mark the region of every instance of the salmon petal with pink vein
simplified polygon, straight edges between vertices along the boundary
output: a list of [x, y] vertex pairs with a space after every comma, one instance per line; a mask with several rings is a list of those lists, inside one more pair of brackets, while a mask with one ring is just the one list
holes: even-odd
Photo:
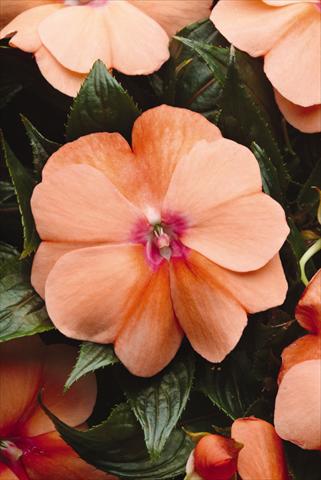
[[43, 240], [63, 242], [88, 242], [92, 243], [103, 242], [116, 242], [129, 241], [131, 230], [137, 222], [144, 220], [143, 215], [122, 195], [102, 172], [88, 165], [71, 165], [46, 178], [34, 189], [31, 201], [31, 206], [35, 221], [37, 230]]
[[122, 362], [132, 373], [141, 376], [151, 376], [163, 369], [172, 359], [176, 353], [181, 343], [183, 337], [183, 333], [176, 320], [173, 309], [169, 281], [168, 265], [163, 263], [157, 272], [154, 273], [141, 295], [138, 303], [133, 308], [118, 334], [115, 343], [115, 351]]
[[38, 31], [39, 23], [49, 15], [62, 8], [62, 5], [56, 4], [51, 4], [47, 5], [43, 5], [24, 11], [14, 19], [5, 27], [1, 31], [0, 39], [16, 31], [10, 41], [11, 45], [27, 52], [34, 53], [41, 47], [41, 40]]
[[186, 262], [179, 261], [171, 263], [171, 289], [174, 308], [177, 318], [192, 346], [198, 353], [211, 362], [220, 362], [237, 344], [247, 323], [247, 315], [244, 309], [240, 304], [230, 293], [213, 281], [201, 264], [198, 253], [190, 252]]
[[162, 0], [129, 0], [130, 3], [138, 8], [151, 17], [164, 28], [165, 31], [171, 36], [184, 27], [199, 20], [206, 19], [209, 15], [212, 4], [212, 0], [189, 0], [186, 2], [182, 2], [182, 0], [166, 0], [165, 2]]
[[[48, 346], [45, 351], [45, 358], [41, 390], [42, 400], [48, 409], [61, 420], [66, 422], [71, 426], [75, 427], [84, 423], [91, 414], [95, 404], [97, 393], [96, 380], [94, 375], [87, 375], [74, 384], [68, 391], [64, 393], [64, 385], [76, 361], [77, 355], [77, 349], [63, 344]], [[20, 435], [27, 437], [34, 437], [54, 430], [54, 425], [36, 400], [36, 405], [31, 415], [22, 426], [19, 431]]]
[[299, 130], [305, 133], [316, 133], [321, 131], [321, 105], [315, 105], [307, 107], [303, 107], [295, 104], [289, 101], [275, 90], [275, 98], [279, 108], [281, 112], [289, 123]]
[[76, 250], [62, 256], [57, 262], [49, 274], [46, 285], [45, 294], [47, 308], [51, 319], [60, 331], [69, 337], [103, 343], [109, 343], [113, 342], [129, 313], [140, 299], [142, 294], [153, 274], [145, 259], [143, 245], [104, 245]]
[[321, 384], [320, 380], [321, 376], [321, 359], [315, 359], [302, 362], [290, 368], [281, 381], [276, 399], [274, 417], [275, 428], [280, 437], [291, 442], [296, 444], [304, 449], [317, 450], [321, 449]]
[[210, 17], [217, 29], [233, 44], [238, 48], [245, 51], [254, 57], [264, 55], [274, 47], [280, 39], [297, 20], [304, 16], [310, 7], [307, 3], [301, 2], [296, 5], [289, 5], [288, 7], [274, 8], [265, 4], [260, 0], [220, 0], [214, 8]]
[[[80, 73], [88, 73], [96, 60], [101, 59], [108, 68], [113, 67], [125, 73], [134, 75], [151, 73], [159, 68], [169, 57], [168, 45], [170, 40], [164, 30], [152, 19], [129, 3], [121, 0], [114, 0], [103, 6], [98, 7], [86, 6], [64, 8], [46, 18], [39, 26], [39, 33], [43, 44], [62, 65], [70, 70]], [[64, 36], [59, 35], [61, 31], [65, 32]]]
[[[33, 443], [37, 450], [34, 452], [32, 451], [23, 457], [23, 463], [31, 480], [118, 480], [113, 476], [96, 469], [79, 458], [77, 454], [62, 440], [56, 432], [46, 434], [33, 438]], [[40, 456], [37, 452], [38, 448], [42, 453]]]
[[274, 427], [266, 421], [253, 417], [239, 418], [232, 424], [231, 435], [234, 440], [243, 444], [243, 448], [239, 452], [237, 467], [238, 467], [238, 472], [242, 480], [289, 480], [289, 476], [287, 470], [285, 457], [281, 440], [276, 433]]
[[[311, 13], [307, 12], [305, 17], [301, 22], [297, 20], [284, 36], [280, 38], [270, 51], [265, 57], [264, 62], [264, 68], [265, 72], [275, 89], [284, 97], [291, 102], [304, 107], [308, 107], [321, 103], [321, 70], [320, 66], [321, 50], [321, 23], [320, 12], [315, 8]], [[313, 9], [311, 5], [308, 8]]]

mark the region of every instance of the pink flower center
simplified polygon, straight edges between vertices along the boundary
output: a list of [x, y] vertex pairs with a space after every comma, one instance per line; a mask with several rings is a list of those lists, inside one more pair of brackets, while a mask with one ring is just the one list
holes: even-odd
[[148, 222], [144, 221], [140, 222], [136, 226], [131, 237], [133, 243], [139, 243], [145, 245], [145, 255], [147, 261], [153, 270], [157, 269], [163, 261], [169, 261], [173, 259], [185, 258], [188, 251], [188, 247], [184, 246], [180, 238], [186, 229], [186, 221], [181, 215], [168, 213], [162, 216], [162, 219]]

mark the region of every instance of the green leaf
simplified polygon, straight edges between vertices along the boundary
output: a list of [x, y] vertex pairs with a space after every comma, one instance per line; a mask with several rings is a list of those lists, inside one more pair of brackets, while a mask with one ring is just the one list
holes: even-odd
[[[164, 83], [164, 95], [165, 103], [170, 103], [177, 106], [185, 107], [202, 114], [216, 124], [219, 113], [219, 99], [221, 95], [226, 66], [228, 62], [228, 50], [221, 47], [227, 45], [226, 41], [216, 29], [209, 19], [184, 28], [171, 43], [171, 59], [163, 70], [165, 74]], [[202, 60], [202, 46], [205, 46], [204, 57]], [[160, 78], [162, 73], [157, 73], [153, 75]], [[217, 73], [217, 77], [213, 73], [213, 68]]]
[[311, 172], [309, 177], [303, 186], [298, 196], [297, 203], [302, 207], [308, 206], [313, 207], [318, 204], [319, 198], [318, 192], [311, 187], [321, 187], [321, 158], [320, 158]]
[[254, 142], [253, 143], [251, 148], [259, 164], [261, 173], [263, 188], [264, 192], [266, 193], [282, 204], [284, 204], [284, 196], [280, 185], [277, 171], [270, 158], [262, 148]]
[[14, 188], [11, 182], [5, 181], [0, 181], [0, 208], [17, 207], [16, 200], [16, 196]]
[[53, 142], [45, 138], [32, 124], [27, 118], [21, 115], [21, 119], [23, 123], [32, 148], [34, 169], [38, 180], [41, 178], [41, 172], [44, 166], [48, 159], [61, 145], [55, 142]]
[[112, 345], [103, 345], [97, 344], [90, 342], [83, 342], [80, 348], [78, 357], [76, 362], [70, 375], [65, 384], [65, 390], [70, 388], [72, 384], [88, 373], [92, 372], [100, 368], [115, 364], [119, 361], [114, 352]]
[[[201, 41], [207, 44], [219, 46], [225, 45], [226, 41], [215, 28], [212, 22], [208, 19], [196, 23], [188, 26], [180, 31], [177, 35], [178, 39], [174, 39], [171, 41], [170, 48], [171, 55], [169, 61], [157, 72], [149, 76], [150, 83], [155, 93], [159, 98], [160, 102], [172, 105], [188, 108], [192, 110], [203, 114], [208, 118], [213, 118], [217, 112], [217, 100], [221, 92], [221, 87], [207, 66], [193, 49], [183, 43], [184, 39], [195, 41]], [[182, 42], [178, 40], [182, 38]]]
[[107, 70], [103, 62], [96, 61], [89, 75], [82, 86], [78, 95], [74, 101], [68, 120], [66, 131], [68, 141], [74, 140], [86, 134], [97, 132], [119, 132], [129, 139], [132, 126], [136, 118], [140, 115], [140, 111], [133, 100], [114, 77]]
[[34, 180], [24, 167], [16, 157], [4, 139], [1, 133], [1, 143], [3, 155], [15, 189], [22, 221], [24, 238], [24, 249], [22, 253], [22, 258], [26, 257], [36, 250], [39, 240], [36, 230], [30, 204], [30, 200], [35, 184]]
[[142, 432], [134, 415], [127, 404], [122, 404], [115, 408], [107, 420], [101, 424], [87, 431], [78, 431], [66, 425], [56, 417], [43, 405], [44, 410], [53, 422], [60, 435], [85, 461], [106, 472], [119, 476], [124, 479], [159, 480], [171, 479], [184, 472], [187, 459], [193, 447], [192, 443], [183, 431], [175, 430], [169, 439], [160, 457], [155, 461], [151, 460], [146, 449]]
[[251, 405], [257, 400], [258, 394], [256, 380], [252, 373], [252, 363], [245, 351], [239, 350], [234, 350], [222, 363], [213, 365], [209, 364], [204, 366], [200, 383], [200, 389], [213, 403], [217, 407], [233, 420], [245, 415]]
[[162, 372], [151, 379], [141, 379], [132, 376], [125, 371], [120, 377], [121, 383], [129, 400], [130, 405], [136, 417], [140, 423], [143, 429], [147, 448], [152, 458], [158, 458], [165, 446], [166, 442], [177, 423], [185, 407], [189, 397], [192, 385], [194, 372], [194, 358], [189, 351], [179, 354], [171, 364]]
[[20, 261], [18, 252], [14, 248], [4, 244], [0, 244], [0, 342], [1, 342], [50, 330], [53, 328], [45, 308], [44, 303], [34, 290], [30, 284], [30, 277], [31, 261], [26, 258]]
[[19, 256], [19, 253], [14, 246], [7, 244], [3, 242], [0, 242], [0, 271], [1, 271], [3, 267], [7, 262], [11, 260], [15, 260], [15, 258]]
[[188, 39], [183, 37], [175, 36], [174, 38], [185, 45], [191, 48], [203, 61], [207, 66], [221, 86], [223, 86], [225, 81], [227, 71], [227, 67], [228, 63], [229, 53], [228, 49], [207, 44], [208, 43]]
[[236, 50], [232, 47], [227, 75], [220, 103], [222, 109], [219, 124], [224, 136], [250, 147], [254, 142], [264, 150], [277, 172], [279, 183], [283, 190], [287, 187], [289, 178], [278, 143], [279, 115], [276, 108], [272, 89], [264, 74], [261, 61], [253, 58], [242, 52]]

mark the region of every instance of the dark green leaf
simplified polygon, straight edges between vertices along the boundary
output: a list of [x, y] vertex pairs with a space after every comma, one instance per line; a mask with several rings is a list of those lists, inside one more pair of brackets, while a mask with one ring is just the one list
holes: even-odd
[[235, 350], [220, 364], [208, 364], [204, 366], [200, 383], [200, 387], [203, 393], [221, 410], [232, 419], [236, 419], [245, 415], [249, 408], [257, 399], [257, 383], [252, 373], [252, 366], [251, 361], [244, 350]]
[[280, 123], [271, 87], [264, 74], [261, 61], [250, 57], [246, 54], [231, 48], [230, 61], [222, 95], [220, 103], [222, 109], [219, 124], [224, 136], [250, 147], [254, 141], [265, 151], [267, 156], [276, 169], [280, 186], [284, 190], [288, 184], [289, 178], [277, 140], [278, 136], [277, 131]]
[[0, 246], [0, 342], [9, 340], [15, 338], [31, 335], [49, 330], [53, 328], [48, 316], [43, 302], [30, 285], [30, 262], [27, 258], [20, 260], [19, 255], [14, 248], [2, 243]]
[[145, 447], [143, 435], [139, 425], [134, 415], [127, 404], [121, 404], [116, 408], [105, 422], [87, 431], [79, 431], [67, 426], [45, 408], [47, 414], [55, 424], [56, 428], [64, 440], [87, 462], [102, 470], [113, 474], [125, 479], [157, 480], [170, 479], [184, 472], [187, 459], [193, 447], [192, 443], [183, 431], [175, 430], [169, 439], [160, 457], [155, 461], [151, 460]]
[[122, 385], [129, 400], [131, 407], [143, 429], [147, 448], [152, 458], [158, 458], [182, 413], [188, 400], [192, 385], [194, 372], [194, 357], [188, 352], [184, 352], [179, 354], [173, 362], [162, 372], [151, 379], [139, 379], [125, 372], [120, 377]]
[[66, 134], [68, 140], [74, 140], [81, 136], [91, 133], [98, 132], [121, 132], [125, 137], [129, 138], [133, 123], [140, 113], [140, 111], [130, 96], [117, 81], [108, 71], [102, 61], [96, 61], [73, 104], [71, 112], [68, 119]]
[[17, 205], [16, 200], [16, 196], [14, 188], [11, 182], [4, 181], [0, 181], [0, 208], [5, 207], [16, 207]]
[[13, 260], [14, 260], [19, 256], [19, 252], [16, 249], [16, 248], [10, 245], [3, 242], [0, 242], [0, 270], [1, 272], [3, 267], [8, 261]]
[[44, 166], [48, 159], [61, 145], [55, 142], [53, 142], [45, 138], [32, 124], [27, 118], [22, 115], [21, 114], [21, 118], [31, 145], [33, 156], [33, 161], [35, 173], [38, 179], [42, 178], [41, 177], [41, 172]]
[[5, 141], [2, 135], [1, 136], [2, 152], [15, 189], [22, 221], [24, 237], [24, 249], [22, 253], [22, 258], [29, 255], [36, 250], [39, 241], [31, 211], [30, 200], [35, 184], [34, 180], [24, 167], [19, 161]]
[[317, 191], [311, 187], [321, 187], [321, 158], [320, 158], [311, 172], [309, 177], [303, 186], [298, 196], [298, 204], [302, 206], [308, 206], [313, 207], [318, 204], [319, 199], [319, 195]]
[[92, 372], [100, 368], [107, 366], [112, 365], [118, 362], [118, 359], [115, 354], [112, 345], [103, 345], [97, 344], [90, 342], [83, 342], [80, 348], [78, 357], [75, 365], [65, 385], [65, 389], [69, 389], [72, 384], [88, 373]]
[[225, 82], [227, 70], [228, 61], [229, 57], [229, 50], [226, 48], [219, 47], [202, 42], [188, 39], [183, 37], [175, 36], [174, 38], [185, 45], [189, 47], [202, 59], [214, 76], [221, 86], [223, 86]]
[[262, 179], [263, 188], [264, 192], [271, 196], [280, 203], [284, 203], [284, 198], [282, 190], [279, 183], [278, 173], [270, 158], [262, 148], [253, 141], [252, 150], [255, 156], [258, 161], [260, 168]]

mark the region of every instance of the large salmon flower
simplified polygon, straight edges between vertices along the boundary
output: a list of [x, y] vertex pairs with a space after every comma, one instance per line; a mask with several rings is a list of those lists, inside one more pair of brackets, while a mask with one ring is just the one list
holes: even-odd
[[264, 56], [264, 69], [275, 90], [275, 97], [281, 111], [289, 123], [305, 133], [321, 132], [321, 5], [320, 0], [220, 0], [211, 13], [211, 19], [220, 32], [232, 43], [238, 48], [245, 51], [255, 57]]
[[307, 329], [310, 333], [302, 337], [286, 347], [282, 354], [282, 365], [279, 376], [280, 383], [276, 401], [274, 419], [277, 432], [284, 439], [292, 442], [305, 449], [316, 450], [321, 449], [321, 386], [320, 382], [321, 376], [321, 270], [319, 270], [309, 283], [296, 308], [296, 318], [303, 328]]
[[236, 345], [247, 322], [247, 313], [257, 312], [283, 303], [287, 286], [278, 252], [289, 231], [282, 207], [262, 191], [259, 166], [253, 154], [245, 147], [222, 137], [218, 129], [199, 114], [187, 110], [164, 105], [147, 111], [136, 120], [132, 134], [132, 149], [118, 133], [100, 133], [88, 135], [64, 146], [51, 156], [44, 169], [42, 182], [35, 188], [31, 202], [37, 229], [42, 241], [33, 262], [32, 283], [45, 300], [50, 317], [58, 329], [67, 336], [99, 343], [114, 343], [116, 354], [132, 373], [143, 376], [150, 376], [161, 370], [175, 355], [185, 333], [195, 350], [211, 362], [220, 362]]
[[116, 477], [106, 474], [85, 463], [59, 436], [52, 423], [42, 410], [37, 400], [38, 395], [41, 391], [44, 403], [58, 416], [74, 426], [82, 425], [91, 413], [96, 399], [96, 382], [93, 374], [85, 377], [74, 385], [67, 393], [63, 395], [63, 387], [76, 357], [76, 349], [65, 345], [45, 346], [37, 336], [12, 341], [0, 344], [0, 480], [117, 480]]
[[[128, 75], [149, 74], [157, 70], [169, 57], [169, 40], [172, 35], [188, 24], [209, 16], [212, 0], [79, 0], [50, 0], [36, 1], [34, 8], [28, 9], [33, 3], [29, 0], [21, 0], [19, 9], [21, 13], [0, 31], [0, 39], [17, 32], [10, 39], [10, 45], [34, 54], [39, 68], [46, 80], [63, 93], [72, 96], [76, 95], [84, 79], [89, 72], [94, 62], [100, 58], [108, 68], [114, 68]], [[10, 14], [10, 0], [4, 0], [2, 8], [4, 17]]]
[[266, 421], [253, 417], [236, 419], [232, 425], [230, 438], [209, 434], [202, 437], [191, 454], [187, 463], [185, 480], [232, 480], [237, 471], [239, 479], [246, 480], [289, 480], [282, 442], [276, 433], [274, 427]]

